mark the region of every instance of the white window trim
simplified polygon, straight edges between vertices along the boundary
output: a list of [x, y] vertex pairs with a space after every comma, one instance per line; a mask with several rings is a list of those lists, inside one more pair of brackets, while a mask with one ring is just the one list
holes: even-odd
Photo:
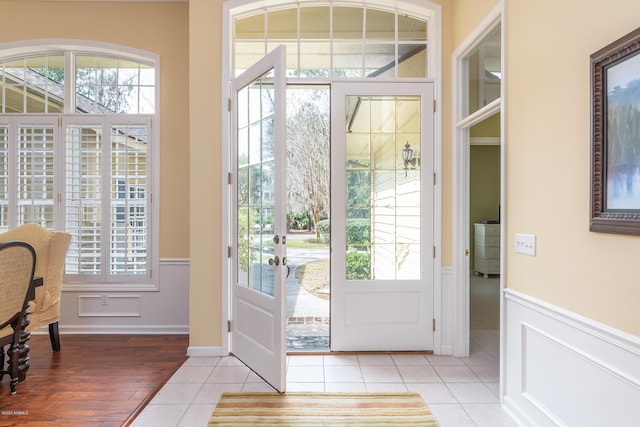
[[[139, 61], [153, 64], [155, 71], [155, 99], [156, 109], [155, 114], [151, 115], [151, 130], [152, 136], [149, 161], [150, 169], [148, 178], [150, 183], [148, 196], [150, 201], [149, 234], [148, 252], [149, 256], [149, 275], [139, 281], [107, 282], [92, 283], [88, 282], [76, 283], [63, 283], [63, 291], [130, 291], [143, 292], [150, 291], [155, 292], [160, 291], [159, 269], [160, 259], [159, 243], [160, 231], [159, 219], [160, 215], [160, 149], [161, 145], [160, 130], [160, 107], [161, 103], [160, 92], [161, 70], [160, 56], [154, 53], [121, 45], [86, 40], [66, 39], [35, 39], [26, 41], [0, 43], [0, 58], [7, 58], [32, 54], [43, 54], [53, 51], [71, 51], [101, 55], [110, 55], [123, 56]], [[73, 98], [75, 94], [71, 93], [72, 87], [67, 83], [65, 96]], [[71, 55], [66, 55], [65, 69], [70, 65]], [[64, 160], [57, 159], [55, 167], [60, 168], [59, 162]], [[65, 103], [67, 109], [70, 103]], [[29, 113], [21, 116], [29, 116]], [[60, 115], [50, 114], [56, 117]]]
[[[454, 219], [452, 234], [453, 254], [453, 287], [449, 309], [452, 313], [452, 355], [465, 358], [469, 353], [469, 258], [465, 253], [470, 241], [468, 197], [470, 127], [499, 112], [501, 116], [501, 200], [500, 204], [501, 232], [501, 259], [500, 290], [504, 289], [504, 266], [506, 202], [505, 198], [506, 148], [504, 144], [506, 133], [506, 108], [505, 104], [506, 82], [505, 62], [506, 46], [506, 3], [501, 0], [485, 17], [452, 54], [452, 76], [453, 80], [452, 109], [452, 135], [453, 139], [452, 152], [452, 196]], [[501, 28], [501, 57], [502, 64], [501, 97], [469, 115], [466, 111], [468, 92], [468, 78], [465, 63], [469, 56], [497, 25]], [[505, 337], [504, 324], [503, 301], [501, 297], [500, 306], [501, 339]], [[501, 395], [504, 390], [504, 363], [500, 363]]]
[[[442, 279], [442, 112], [442, 6], [427, 0], [397, 0], [389, 4], [389, 0], [343, 0], [338, 4], [379, 8], [383, 10], [394, 9], [419, 16], [429, 13], [430, 24], [428, 29], [429, 45], [431, 55], [428, 67], [429, 79], [435, 82], [435, 100], [440, 105], [436, 108], [435, 117], [434, 150], [434, 173], [438, 176], [434, 191], [434, 240], [436, 247], [434, 270], [434, 318], [437, 319], [434, 335], [434, 354], [441, 354], [443, 333], [442, 300], [443, 296]], [[230, 0], [223, 3], [221, 64], [222, 68], [221, 91], [221, 110], [223, 114], [221, 131], [222, 141], [230, 141], [230, 125], [226, 115], [227, 109], [227, 100], [232, 98], [229, 83], [232, 77], [231, 44], [233, 40], [232, 26], [232, 17], [273, 6], [292, 6], [333, 4], [331, 0], [320, 2], [316, 0]], [[223, 262], [221, 272], [222, 287], [221, 294], [221, 337], [226, 335], [229, 316], [230, 291], [229, 286], [231, 275], [229, 262]], [[231, 148], [227, 142], [221, 146], [222, 164], [221, 172], [222, 194], [222, 206], [230, 206], [231, 198], [227, 177], [233, 169], [231, 158]], [[221, 230], [231, 230], [232, 214], [223, 208], [221, 219]], [[226, 253], [232, 238], [229, 234], [222, 232], [221, 253]], [[222, 353], [228, 352], [229, 346], [228, 340], [222, 340]]]

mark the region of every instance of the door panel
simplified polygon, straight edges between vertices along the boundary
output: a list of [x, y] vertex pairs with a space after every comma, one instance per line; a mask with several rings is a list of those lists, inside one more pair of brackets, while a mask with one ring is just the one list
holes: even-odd
[[235, 171], [232, 175], [235, 236], [232, 253], [233, 276], [231, 318], [231, 352], [279, 391], [285, 391], [285, 361], [286, 355], [285, 322], [286, 236], [286, 208], [284, 194], [285, 167], [284, 108], [285, 91], [284, 64], [284, 47], [276, 49], [232, 82], [232, 103], [233, 157], [236, 163]]
[[432, 83], [334, 83], [332, 88], [332, 190], [331, 349], [336, 351], [357, 350], [431, 350], [433, 346], [433, 208], [433, 152], [434, 124]]

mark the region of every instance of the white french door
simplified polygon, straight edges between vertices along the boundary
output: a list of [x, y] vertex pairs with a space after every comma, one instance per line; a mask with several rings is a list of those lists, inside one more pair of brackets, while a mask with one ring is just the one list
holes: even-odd
[[336, 351], [374, 351], [433, 350], [434, 198], [434, 85], [430, 83], [340, 83], [331, 84], [331, 129], [332, 141], [331, 164], [331, 350]]
[[280, 46], [232, 81], [231, 119], [232, 155], [235, 165], [232, 175], [232, 209], [234, 220], [232, 253], [231, 346], [232, 353], [280, 392], [284, 392], [286, 384], [286, 348], [285, 331], [286, 297], [285, 283], [286, 277], [286, 235], [285, 164], [286, 160], [285, 133], [285, 48]]

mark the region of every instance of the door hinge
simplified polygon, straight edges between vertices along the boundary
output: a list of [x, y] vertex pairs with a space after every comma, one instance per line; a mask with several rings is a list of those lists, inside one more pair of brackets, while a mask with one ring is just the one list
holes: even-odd
[[432, 329], [435, 333], [436, 329], [436, 319], [434, 319], [436, 318], [432, 319]]
[[231, 332], [231, 322], [232, 321], [228, 320], [228, 332]]
[[433, 108], [434, 114], [437, 110], [437, 102], [434, 98], [433, 103]]
[[436, 186], [437, 182], [437, 173], [434, 172], [433, 175], [433, 185]]
[[232, 184], [232, 174], [230, 171], [228, 174], [228, 184]]
[[231, 111], [231, 102], [232, 104], [231, 98], [228, 98], [227, 107], [227, 109], [230, 113]]
[[434, 244], [433, 249], [433, 257], [435, 260], [436, 256], [436, 247]]
[[228, 258], [231, 258], [232, 256], [232, 250], [230, 246], [228, 246], [227, 253]]

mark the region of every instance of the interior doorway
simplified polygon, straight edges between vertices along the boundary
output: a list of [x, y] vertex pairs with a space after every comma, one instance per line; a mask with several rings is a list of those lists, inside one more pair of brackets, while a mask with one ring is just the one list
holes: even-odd
[[501, 179], [500, 113], [496, 113], [470, 128], [469, 167], [469, 246], [471, 250], [469, 285], [469, 325], [471, 332], [471, 339], [482, 330], [498, 330], [500, 326], [500, 200]]

